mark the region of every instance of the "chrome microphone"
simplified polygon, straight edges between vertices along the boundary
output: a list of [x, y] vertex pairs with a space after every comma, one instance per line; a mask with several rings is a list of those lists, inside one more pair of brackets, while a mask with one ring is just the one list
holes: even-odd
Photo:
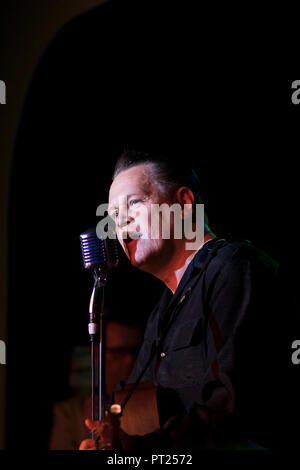
[[[91, 387], [92, 412], [91, 417], [93, 422], [96, 418], [100, 420], [104, 417], [104, 404], [102, 398], [105, 394], [105, 360], [104, 356], [105, 344], [105, 335], [103, 331], [104, 301], [104, 291], [108, 276], [108, 272], [117, 267], [119, 262], [119, 244], [117, 239], [108, 238], [102, 239], [97, 236], [96, 228], [91, 228], [80, 235], [81, 248], [84, 267], [87, 269], [92, 270], [94, 278], [94, 285], [90, 301], [89, 312], [89, 321], [88, 328], [91, 344], [91, 369], [92, 373], [91, 378], [92, 380]], [[95, 356], [96, 352], [95, 348], [97, 340], [99, 348], [98, 375], [98, 415], [96, 412], [97, 409], [96, 400], [97, 391], [96, 386], [96, 373]]]
[[96, 228], [91, 228], [80, 235], [81, 248], [83, 260], [84, 267], [87, 269], [102, 268], [106, 270], [109, 270], [117, 267], [119, 262], [119, 242], [115, 239], [105, 238], [107, 239], [99, 239], [96, 232]]

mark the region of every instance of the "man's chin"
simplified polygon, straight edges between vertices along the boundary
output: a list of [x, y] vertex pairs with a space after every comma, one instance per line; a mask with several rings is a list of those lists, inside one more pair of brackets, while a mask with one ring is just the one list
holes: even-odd
[[144, 272], [146, 272], [150, 274], [155, 275], [156, 269], [153, 264], [154, 263], [149, 261], [151, 260], [139, 260], [133, 259], [132, 261], [130, 260], [132, 266]]
[[128, 253], [128, 255], [127, 255], [132, 266], [133, 266], [144, 271], [148, 263], [147, 264], [147, 259], [143, 257], [137, 256], [137, 254], [135, 253]]
[[133, 255], [134, 256], [129, 256], [129, 260], [132, 265], [133, 266], [137, 268], [142, 269], [143, 263], [144, 265], [143, 261], [138, 259]]
[[125, 252], [132, 266], [144, 271], [152, 273], [153, 264], [157, 264], [158, 260], [156, 253], [150, 250], [144, 250], [142, 246], [137, 246], [137, 244], [133, 242], [125, 247]]

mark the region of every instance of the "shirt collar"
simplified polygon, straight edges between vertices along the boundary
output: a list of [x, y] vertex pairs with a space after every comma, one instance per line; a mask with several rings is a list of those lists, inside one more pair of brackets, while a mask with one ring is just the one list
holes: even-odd
[[217, 238], [213, 238], [200, 247], [191, 261], [187, 267], [180, 281], [174, 294], [173, 295], [171, 291], [167, 286], [165, 289], [162, 296], [159, 309], [160, 311], [164, 310], [173, 304], [179, 299], [190, 280], [199, 272], [210, 253], [214, 248], [222, 239]]

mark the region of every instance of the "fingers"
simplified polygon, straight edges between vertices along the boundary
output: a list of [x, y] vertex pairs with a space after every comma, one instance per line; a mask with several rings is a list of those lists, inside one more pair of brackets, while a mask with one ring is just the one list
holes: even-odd
[[95, 441], [92, 439], [87, 439], [83, 441], [82, 441], [80, 445], [79, 450], [96, 450], [96, 448]]
[[93, 430], [96, 426], [97, 421], [93, 421], [89, 419], [85, 419], [85, 424], [89, 430]]
[[96, 420], [97, 421], [93, 421], [89, 419], [85, 419], [85, 424], [90, 431], [94, 431], [96, 430], [100, 433], [103, 427], [103, 422]]
[[99, 421], [100, 420], [93, 421], [89, 419], [85, 419], [85, 424], [92, 434], [93, 450], [101, 450], [101, 446], [106, 440], [106, 435], [105, 431], [106, 423]]
[[117, 430], [114, 430], [110, 422], [97, 420], [93, 421], [89, 419], [85, 419], [85, 425], [90, 431], [94, 433], [92, 436], [94, 439], [90, 439], [83, 441], [80, 447], [80, 450], [103, 450], [112, 449], [112, 443], [115, 433], [116, 435]]

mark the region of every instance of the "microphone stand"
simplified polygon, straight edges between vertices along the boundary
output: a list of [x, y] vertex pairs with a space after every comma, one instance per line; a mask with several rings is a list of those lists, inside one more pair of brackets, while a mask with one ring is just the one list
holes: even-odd
[[[94, 268], [93, 272], [94, 280], [94, 285], [90, 301], [89, 312], [89, 317], [90, 321], [88, 327], [91, 345], [91, 367], [92, 379], [91, 388], [92, 410], [92, 420], [102, 420], [104, 416], [104, 402], [102, 399], [105, 393], [105, 349], [104, 345], [105, 337], [103, 325], [104, 307], [104, 297], [105, 287], [107, 280], [107, 270], [98, 266]], [[98, 412], [97, 414], [96, 399], [96, 366], [95, 362], [96, 348], [97, 341], [99, 346], [98, 379]], [[94, 432], [92, 432], [92, 439], [95, 438]]]

